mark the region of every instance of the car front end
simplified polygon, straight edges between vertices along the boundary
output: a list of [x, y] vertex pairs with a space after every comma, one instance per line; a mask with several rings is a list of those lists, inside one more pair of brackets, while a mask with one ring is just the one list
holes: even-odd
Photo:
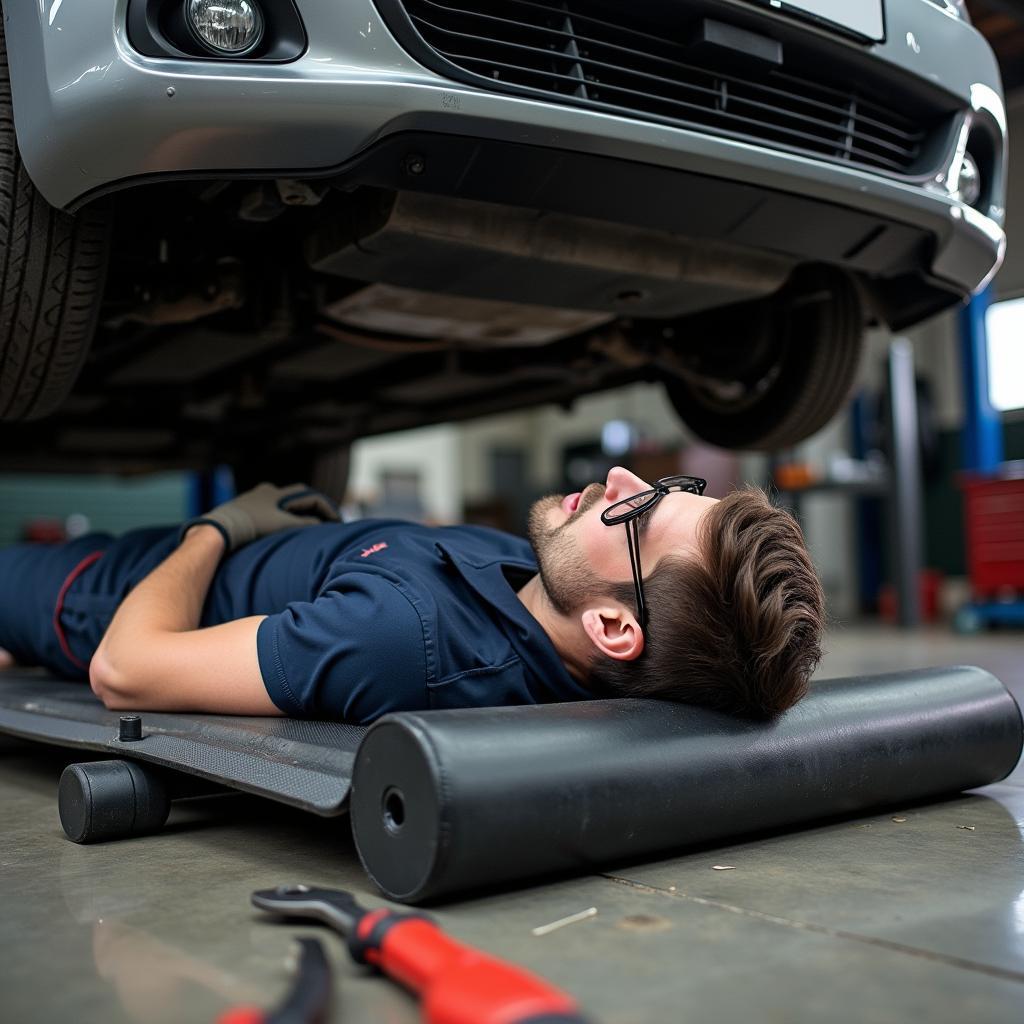
[[[489, 5], [421, 0], [298, 0], [291, 50], [243, 56], [181, 51], [166, 34], [138, 26], [166, 24], [164, 13], [185, 0], [90, 0], [79, 4], [6, 5], [16, 116], [22, 157], [37, 187], [54, 206], [72, 208], [103, 192], [147, 181], [196, 176], [346, 177], [349, 181], [388, 173], [372, 157], [388, 140], [416, 134], [442, 150], [449, 136], [493, 143], [494, 160], [509, 172], [507, 147], [535, 147], [576, 159], [571, 173], [585, 173], [589, 156], [678, 172], [661, 186], [658, 202], [701, 195], [701, 180], [733, 182], [722, 221], [705, 227], [686, 217], [679, 226], [757, 248], [757, 225], [723, 223], [748, 213], [762, 189], [858, 211], [870, 219], [819, 243], [817, 255], [883, 274], [895, 267], [884, 236], [867, 239], [881, 225], [906, 226], [931, 236], [933, 252], [921, 272], [924, 290], [962, 295], [978, 287], [997, 266], [1004, 243], [1005, 119], [997, 66], [987, 43], [958, 13], [956, 4], [931, 0], [886, 0], [854, 5], [849, 27], [810, 14], [800, 5], [719, 0], [686, 4], [574, 2], [556, 7], [515, 0]], [[488, 195], [475, 181], [493, 170], [485, 164], [460, 168], [460, 181], [432, 182], [430, 163], [416, 176], [402, 160], [426, 146], [411, 139], [391, 177], [406, 188], [457, 195]], [[502, 192], [514, 202], [550, 209], [572, 205], [556, 193], [586, 188], [586, 181], [568, 182], [552, 160], [547, 179]], [[635, 198], [604, 192], [585, 205], [588, 215], [636, 223]], [[962, 200], [959, 180], [965, 152], [980, 174], [974, 203]], [[708, 25], [732, 28], [740, 42], [699, 38]], [[777, 43], [775, 53], [743, 52], [761, 37]]]

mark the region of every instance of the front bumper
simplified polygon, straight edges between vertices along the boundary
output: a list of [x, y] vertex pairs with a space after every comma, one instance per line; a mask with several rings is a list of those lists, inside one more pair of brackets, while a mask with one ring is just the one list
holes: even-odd
[[[334, 175], [387, 138], [407, 131], [458, 136], [615, 159], [810, 199], [925, 231], [934, 239], [921, 272], [952, 293], [966, 295], [989, 279], [999, 265], [1005, 245], [1003, 229], [1005, 117], [997, 64], [980, 34], [925, 0], [887, 0], [887, 41], [871, 47], [872, 54], [941, 87], [963, 111], [960, 135], [950, 134], [949, 166], [931, 182], [912, 182], [746, 142], [612, 114], [486, 91], [444, 79], [416, 63], [391, 35], [370, 0], [298, 0], [310, 46], [300, 58], [288, 64], [264, 65], [144, 58], [130, 47], [125, 31], [127, 0], [88, 0], [50, 7], [7, 1], [6, 26], [19, 145], [26, 167], [40, 191], [56, 207], [73, 208], [105, 192], [145, 182], [175, 178], [305, 177]], [[948, 191], [947, 177], [973, 119], [984, 119], [999, 142], [985, 213], [966, 207]]]

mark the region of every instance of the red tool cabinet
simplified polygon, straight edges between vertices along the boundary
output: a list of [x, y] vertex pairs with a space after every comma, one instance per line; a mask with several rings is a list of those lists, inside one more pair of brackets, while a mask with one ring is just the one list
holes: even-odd
[[1024, 463], [1009, 463], [998, 476], [964, 476], [963, 481], [966, 550], [969, 575], [975, 600], [998, 599], [1024, 595]]

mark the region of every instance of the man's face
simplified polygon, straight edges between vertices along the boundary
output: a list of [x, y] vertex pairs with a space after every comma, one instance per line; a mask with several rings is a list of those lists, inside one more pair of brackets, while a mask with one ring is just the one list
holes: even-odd
[[[541, 579], [554, 607], [563, 614], [572, 614], [584, 601], [607, 592], [606, 582], [630, 583], [632, 579], [625, 525], [605, 526], [600, 519], [602, 511], [616, 502], [651, 488], [650, 484], [621, 467], [613, 467], [604, 484], [590, 484], [579, 494], [545, 496], [532, 506], [529, 518], [529, 539], [537, 555]], [[672, 492], [661, 499], [653, 513], [640, 519], [640, 559], [645, 579], [663, 556], [671, 553], [679, 557], [699, 557], [697, 530], [701, 518], [718, 500], [683, 492]]]

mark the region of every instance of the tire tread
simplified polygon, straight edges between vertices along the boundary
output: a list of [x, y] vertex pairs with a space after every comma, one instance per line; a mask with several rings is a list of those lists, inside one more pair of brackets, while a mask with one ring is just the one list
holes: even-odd
[[785, 328], [790, 349], [784, 351], [781, 364], [782, 379], [772, 384], [765, 395], [749, 408], [734, 413], [708, 408], [688, 382], [680, 380], [667, 381], [668, 395], [684, 422], [704, 441], [727, 448], [773, 451], [791, 447], [816, 433], [834, 417], [856, 381], [863, 344], [864, 313], [861, 298], [854, 281], [842, 270], [825, 266], [807, 266], [801, 272], [794, 292], [824, 290], [831, 296], [827, 309], [818, 316], [814, 334], [802, 333], [787, 322]]
[[35, 420], [52, 413], [66, 398], [81, 371], [94, 335], [105, 283], [110, 237], [110, 218], [106, 208], [89, 207], [74, 217], [49, 205], [35, 189], [17, 152], [8, 62], [2, 26], [0, 24], [0, 421]]

